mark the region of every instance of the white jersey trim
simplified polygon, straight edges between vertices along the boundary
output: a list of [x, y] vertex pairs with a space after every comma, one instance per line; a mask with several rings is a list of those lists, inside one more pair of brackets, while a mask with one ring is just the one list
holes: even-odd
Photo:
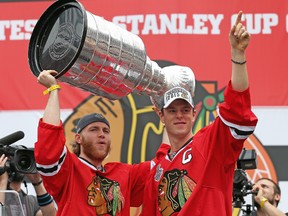
[[[236, 139], [245, 139], [249, 137], [254, 131], [256, 127], [257, 126], [248, 126], [238, 125], [227, 121], [222, 117], [220, 113], [219, 108], [217, 109], [217, 113], [222, 122], [230, 128], [231, 135]], [[236, 129], [245, 133], [246, 134], [237, 134], [235, 129]]]
[[53, 176], [57, 174], [61, 168], [66, 158], [67, 154], [67, 149], [65, 145], [58, 161], [54, 163], [49, 165], [45, 165], [37, 163], [36, 164], [37, 169], [40, 174], [44, 176]]

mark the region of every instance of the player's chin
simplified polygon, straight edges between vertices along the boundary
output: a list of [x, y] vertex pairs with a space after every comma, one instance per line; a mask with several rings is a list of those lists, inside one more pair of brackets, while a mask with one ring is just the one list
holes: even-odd
[[105, 159], [109, 154], [109, 150], [108, 149], [102, 152], [102, 155]]

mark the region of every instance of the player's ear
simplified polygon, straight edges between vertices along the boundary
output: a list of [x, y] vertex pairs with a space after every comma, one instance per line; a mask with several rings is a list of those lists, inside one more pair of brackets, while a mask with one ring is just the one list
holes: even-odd
[[161, 112], [162, 113], [160, 109], [159, 109], [155, 106], [152, 107], [153, 111], [159, 116], [160, 119]]
[[279, 202], [281, 198], [281, 195], [279, 194], [275, 194], [274, 197], [275, 201]]
[[78, 133], [75, 134], [75, 139], [76, 143], [80, 144], [81, 142], [81, 135]]

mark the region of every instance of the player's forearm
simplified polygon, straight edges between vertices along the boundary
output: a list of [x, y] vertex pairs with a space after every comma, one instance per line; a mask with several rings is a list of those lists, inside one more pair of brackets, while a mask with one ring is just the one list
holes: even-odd
[[50, 91], [49, 97], [44, 113], [43, 118], [43, 122], [54, 125], [58, 126], [59, 124], [60, 126], [60, 111], [59, 94], [59, 90], [55, 90], [51, 92]]
[[231, 59], [236, 62], [231, 62], [232, 64], [232, 75], [231, 80], [232, 88], [237, 91], [241, 92], [247, 89], [249, 85], [247, 68], [247, 64], [243, 62], [246, 62], [246, 56], [244, 51], [240, 51], [235, 49], [232, 49], [231, 54]]

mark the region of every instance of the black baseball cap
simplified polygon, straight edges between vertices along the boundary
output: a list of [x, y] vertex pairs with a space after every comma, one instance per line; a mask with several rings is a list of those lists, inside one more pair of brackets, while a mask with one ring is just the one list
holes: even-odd
[[85, 127], [94, 122], [101, 122], [105, 123], [110, 129], [110, 125], [108, 121], [102, 114], [96, 113], [91, 113], [93, 114], [89, 114], [81, 118], [78, 122], [76, 128], [76, 133], [80, 133]]

